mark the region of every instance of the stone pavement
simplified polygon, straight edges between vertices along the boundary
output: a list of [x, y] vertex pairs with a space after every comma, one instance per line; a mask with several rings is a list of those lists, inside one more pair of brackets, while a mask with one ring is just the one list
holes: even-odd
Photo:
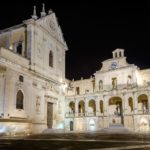
[[57, 134], [55, 130], [50, 130], [43, 133], [42, 134], [32, 135], [25, 137], [21, 136], [19, 137], [15, 136], [13, 137], [1, 136], [0, 139], [0, 150], [52, 150], [89, 150], [100, 150], [98, 149], [107, 150], [115, 150], [130, 149], [145, 150], [149, 150], [150, 148], [150, 134], [143, 134], [133, 133], [128, 131], [124, 128], [115, 126], [110, 126], [110, 127], [99, 131], [83, 133], [73, 133], [75, 132], [66, 133], [58, 131]]

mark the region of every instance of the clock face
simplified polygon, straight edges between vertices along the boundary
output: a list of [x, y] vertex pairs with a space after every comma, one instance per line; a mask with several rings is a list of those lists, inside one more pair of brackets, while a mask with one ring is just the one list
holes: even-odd
[[116, 62], [112, 62], [111, 64], [111, 68], [114, 69], [117, 67], [117, 63]]

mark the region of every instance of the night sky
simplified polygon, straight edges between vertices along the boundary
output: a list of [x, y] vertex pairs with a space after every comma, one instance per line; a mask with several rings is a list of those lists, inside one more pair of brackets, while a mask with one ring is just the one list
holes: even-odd
[[64, 37], [68, 45], [69, 49], [66, 54], [66, 76], [69, 80], [73, 78], [76, 80], [82, 78], [88, 78], [94, 73], [101, 68], [101, 62], [112, 57], [112, 51], [117, 48], [125, 48], [125, 54], [129, 63], [134, 64], [138, 66], [142, 69], [146, 68], [150, 68], [150, 4], [147, 2], [126, 3], [121, 1], [118, 3], [114, 1], [107, 1], [103, 2], [99, 1], [99, 4], [92, 1], [91, 2], [85, 1], [73, 3], [72, 2], [68, 3], [64, 1], [60, 3], [60, 1], [54, 0], [32, 1], [34, 0], [26, 1], [20, 0], [20, 2], [10, 1], [5, 0], [0, 6], [0, 30], [18, 24], [22, 23], [22, 21], [30, 18], [32, 14], [33, 10], [33, 5], [37, 5], [37, 9], [38, 17], [40, 13], [44, 1], [47, 12], [51, 8], [56, 14], [59, 23], [62, 29]]

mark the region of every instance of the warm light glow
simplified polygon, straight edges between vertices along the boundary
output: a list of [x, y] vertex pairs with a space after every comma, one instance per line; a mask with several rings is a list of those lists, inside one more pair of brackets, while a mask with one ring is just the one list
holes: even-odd
[[8, 122], [10, 123], [2, 124], [0, 127], [0, 133], [4, 133], [9, 135], [13, 135], [13, 136], [17, 134], [15, 133], [20, 133], [24, 135], [29, 135], [30, 134], [30, 130], [28, 124], [24, 124], [14, 123]]
[[142, 78], [139, 73], [140, 72], [136, 71], [136, 77], [138, 85], [142, 85], [143, 83], [142, 82]]
[[145, 132], [149, 131], [149, 124], [147, 119], [145, 118], [141, 118], [139, 128], [140, 131]]
[[0, 126], [0, 133], [4, 133], [8, 131], [7, 130], [6, 126]]
[[57, 129], [64, 129], [64, 124], [63, 123], [59, 123], [57, 127]]
[[83, 131], [84, 127], [83, 126], [83, 120], [81, 119], [80, 121], [80, 119], [76, 121], [76, 130], [79, 131]]
[[89, 122], [89, 129], [92, 131], [96, 130], [95, 129], [95, 122], [92, 118]]
[[62, 86], [62, 91], [65, 93], [68, 86], [65, 82]]
[[9, 49], [13, 50], [13, 45], [11, 45], [10, 44]]

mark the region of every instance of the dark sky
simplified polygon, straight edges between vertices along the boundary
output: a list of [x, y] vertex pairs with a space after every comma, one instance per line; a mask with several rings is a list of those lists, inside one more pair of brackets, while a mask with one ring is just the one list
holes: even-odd
[[147, 2], [136, 2], [132, 3], [119, 1], [119, 3], [114, 1], [107, 1], [103, 2], [99, 1], [99, 4], [92, 1], [86, 1], [71, 3], [63, 1], [63, 4], [61, 1], [53, 0], [34, 1], [34, 0], [26, 1], [20, 0], [20, 2], [13, 0], [13, 2], [5, 0], [0, 6], [0, 29], [12, 26], [20, 23], [24, 20], [29, 19], [32, 14], [33, 9], [33, 5], [37, 5], [38, 16], [41, 10], [42, 4], [44, 2], [46, 6], [46, 10], [52, 9], [56, 14], [59, 23], [62, 29], [64, 36], [69, 48], [66, 55], [66, 77], [70, 79], [75, 78], [73, 79], [87, 78], [101, 68], [101, 61], [108, 59], [112, 57], [112, 50], [119, 48], [125, 48], [125, 54], [129, 63], [137, 65], [142, 69], [146, 68], [150, 68], [150, 13], [150, 4]]

